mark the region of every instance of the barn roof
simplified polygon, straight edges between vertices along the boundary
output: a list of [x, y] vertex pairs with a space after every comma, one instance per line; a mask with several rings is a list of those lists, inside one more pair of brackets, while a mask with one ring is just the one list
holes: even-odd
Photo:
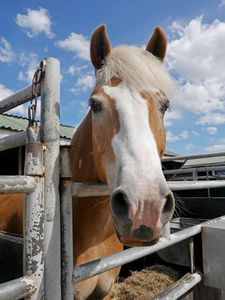
[[[0, 114], [0, 128], [15, 131], [25, 131], [28, 125], [28, 118], [21, 117], [7, 114]], [[74, 127], [70, 126], [62, 125], [61, 123], [60, 128], [60, 136], [63, 138], [71, 139], [74, 131]]]
[[205, 167], [213, 165], [225, 165], [225, 155], [222, 156], [208, 157], [205, 158], [191, 159], [185, 162], [185, 164], [181, 167], [184, 168], [188, 168], [201, 166], [205, 166]]

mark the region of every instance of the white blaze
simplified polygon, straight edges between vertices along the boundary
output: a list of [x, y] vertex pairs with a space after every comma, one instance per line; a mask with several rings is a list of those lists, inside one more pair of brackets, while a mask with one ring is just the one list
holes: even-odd
[[154, 182], [156, 178], [162, 178], [161, 164], [160, 161], [155, 140], [150, 127], [147, 100], [143, 99], [138, 91], [130, 88], [122, 81], [118, 86], [114, 87], [106, 86], [103, 87], [105, 93], [116, 102], [116, 108], [118, 112], [120, 125], [120, 131], [112, 138], [112, 145], [116, 159], [116, 166], [114, 182], [114, 190], [117, 186], [118, 176], [122, 176], [122, 180], [126, 184], [127, 181], [131, 181], [135, 182], [140, 181], [142, 182], [140, 188], [144, 188], [152, 181]]

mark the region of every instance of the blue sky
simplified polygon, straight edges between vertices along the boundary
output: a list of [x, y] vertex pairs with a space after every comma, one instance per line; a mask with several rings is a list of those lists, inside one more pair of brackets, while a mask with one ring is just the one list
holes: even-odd
[[[94, 71], [89, 59], [89, 44], [91, 35], [94, 29], [101, 24], [105, 23], [112, 48], [120, 44], [135, 45], [141, 47], [146, 45], [153, 32], [155, 27], [159, 25], [164, 31], [168, 40], [168, 45], [165, 66], [177, 81], [180, 87], [181, 92], [178, 98], [171, 103], [171, 110], [166, 114], [165, 121], [167, 136], [167, 150], [186, 155], [190, 154], [225, 151], [225, 4], [225, 0], [135, 0], [94, 1], [88, 0], [79, 1], [75, 0], [56, 1], [30, 0], [1, 0], [0, 5], [0, 99], [1, 99], [31, 84], [32, 76], [42, 58], [51, 56], [61, 61], [61, 124], [76, 126], [82, 119], [86, 113], [89, 96], [94, 86]], [[17, 115], [27, 116], [27, 109], [25, 104], [12, 112]]]

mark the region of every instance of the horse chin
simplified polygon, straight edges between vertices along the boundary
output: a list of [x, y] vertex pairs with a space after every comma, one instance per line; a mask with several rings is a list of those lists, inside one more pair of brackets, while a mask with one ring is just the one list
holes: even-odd
[[155, 245], [159, 240], [160, 236], [155, 238], [154, 240], [148, 241], [143, 241], [133, 240], [127, 239], [119, 235], [117, 235], [119, 240], [124, 246], [129, 247], [142, 247]]

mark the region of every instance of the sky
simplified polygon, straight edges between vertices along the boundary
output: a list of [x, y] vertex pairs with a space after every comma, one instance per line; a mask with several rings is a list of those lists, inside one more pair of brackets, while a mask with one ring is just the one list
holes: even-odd
[[[164, 62], [165, 66], [177, 82], [180, 88], [179, 96], [171, 102], [171, 108], [166, 114], [164, 123], [167, 135], [167, 141], [166, 150], [185, 155], [225, 151], [225, 0], [116, 0], [112, 1], [88, 0], [56, 0], [52, 1], [40, 0], [0, 0], [0, 100], [31, 84], [33, 75], [41, 60], [46, 57], [54, 57], [60, 61], [61, 71], [61, 97], [60, 118], [61, 124], [75, 126], [79, 124], [88, 110], [88, 100], [95, 84], [94, 69], [90, 61], [89, 46], [92, 33], [100, 24], [106, 24], [107, 32], [112, 48], [120, 44], [133, 45], [140, 47], [146, 46], [156, 26], [160, 26], [166, 34], [168, 43], [166, 57]], [[27, 117], [27, 103], [9, 112], [16, 115]]]

